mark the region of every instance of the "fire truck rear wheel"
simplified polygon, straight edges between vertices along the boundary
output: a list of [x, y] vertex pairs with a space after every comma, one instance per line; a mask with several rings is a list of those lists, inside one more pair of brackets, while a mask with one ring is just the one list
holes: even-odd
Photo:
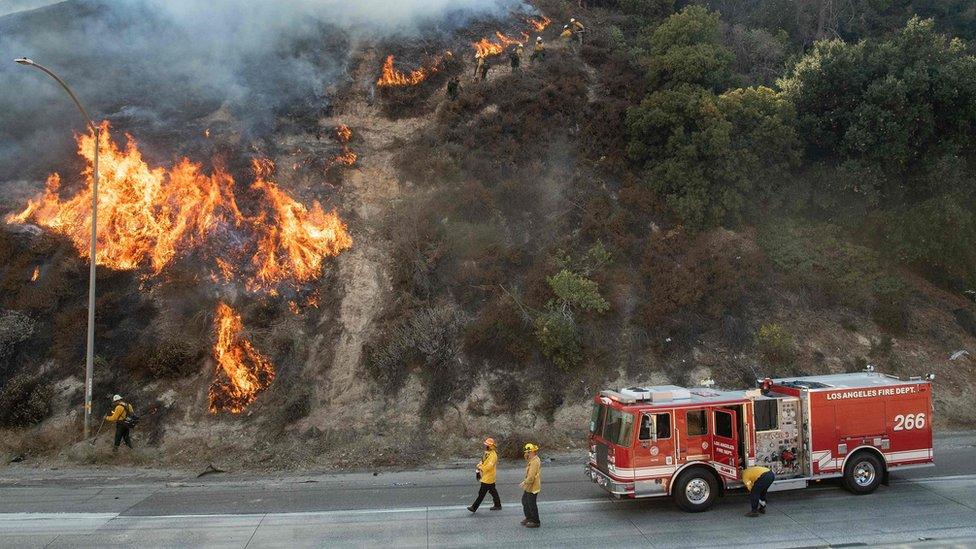
[[851, 492], [858, 495], [871, 493], [881, 484], [884, 473], [884, 467], [881, 461], [874, 455], [868, 452], [860, 452], [849, 459], [845, 467], [843, 481], [845, 487]]
[[698, 467], [683, 472], [676, 481], [672, 490], [672, 494], [676, 504], [685, 511], [694, 512], [699, 512], [707, 510], [712, 506], [719, 489], [718, 481], [713, 473], [706, 469]]

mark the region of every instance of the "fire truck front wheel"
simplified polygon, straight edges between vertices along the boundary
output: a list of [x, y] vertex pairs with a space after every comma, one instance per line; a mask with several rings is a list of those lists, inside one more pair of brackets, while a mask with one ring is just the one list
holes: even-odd
[[685, 511], [694, 512], [699, 512], [707, 510], [712, 506], [719, 490], [718, 480], [712, 472], [700, 467], [695, 467], [682, 473], [673, 486], [672, 495], [676, 504]]
[[882, 481], [884, 474], [884, 465], [874, 454], [862, 451], [851, 457], [845, 467], [843, 481], [846, 488], [851, 492], [858, 495], [872, 493]]

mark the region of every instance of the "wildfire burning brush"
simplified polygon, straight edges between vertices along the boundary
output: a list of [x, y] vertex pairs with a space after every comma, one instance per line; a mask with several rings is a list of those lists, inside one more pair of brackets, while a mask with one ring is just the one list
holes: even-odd
[[475, 54], [476, 58], [482, 58], [494, 56], [503, 53], [506, 47], [516, 45], [521, 45], [527, 42], [530, 38], [527, 33], [522, 33], [521, 39], [514, 39], [496, 30], [496, 34], [497, 41], [484, 38], [472, 44], [472, 46], [475, 50]]
[[213, 355], [217, 365], [216, 377], [209, 390], [210, 413], [226, 412], [241, 413], [256, 399], [257, 395], [271, 384], [276, 376], [271, 361], [255, 349], [251, 343], [243, 334], [243, 325], [240, 315], [223, 302], [219, 302], [215, 314], [215, 340]]
[[526, 19], [526, 22], [530, 24], [534, 29], [535, 31], [540, 32], [546, 29], [551, 22], [550, 18], [543, 16], [538, 17], [531, 17]]
[[354, 166], [359, 156], [347, 146], [352, 137], [352, 131], [347, 125], [341, 124], [335, 128], [336, 139], [342, 144], [343, 152], [333, 157], [331, 162], [334, 164], [349, 166]]
[[[290, 197], [269, 179], [274, 165], [268, 160], [254, 160], [255, 180], [246, 193], [256, 207], [254, 213], [244, 214], [239, 205], [235, 179], [220, 168], [206, 175], [200, 165], [183, 158], [172, 169], [152, 168], [144, 161], [135, 141], [129, 136], [124, 151], [111, 140], [108, 124], [103, 122], [100, 134], [100, 172], [97, 264], [120, 270], [146, 269], [152, 274], [159, 274], [177, 258], [194, 254], [209, 259], [225, 281], [241, 280], [248, 290], [274, 293], [280, 283], [300, 284], [319, 277], [324, 260], [349, 248], [353, 244], [346, 227], [335, 212], [325, 212], [316, 201], [310, 209]], [[78, 136], [78, 153], [89, 162], [84, 172], [85, 187], [70, 198], [61, 199], [61, 177], [52, 173], [42, 195], [30, 201], [22, 211], [7, 217], [8, 224], [32, 222], [69, 237], [79, 253], [87, 258], [90, 234], [93, 134]]]
[[[380, 77], [375, 84], [380, 87], [391, 87], [414, 86], [419, 84], [425, 80], [431, 75], [439, 72], [440, 66], [444, 59], [444, 56], [437, 56], [428, 66], [419, 68], [408, 73], [401, 72], [394, 67], [394, 55], [388, 55], [384, 63]], [[444, 55], [451, 55], [449, 52]]]
[[[319, 277], [325, 260], [351, 247], [352, 241], [346, 226], [335, 212], [326, 212], [317, 201], [309, 208], [290, 197], [270, 179], [275, 165], [266, 158], [252, 161], [256, 180], [241, 194], [232, 176], [220, 168], [207, 175], [200, 165], [184, 158], [170, 169], [148, 166], [131, 136], [123, 150], [110, 137], [108, 123], [101, 124], [99, 150], [98, 239], [97, 264], [120, 270], [140, 269], [157, 276], [176, 260], [187, 256], [211, 265], [208, 270], [214, 282], [236, 282], [251, 292], [276, 295], [281, 284], [297, 286]], [[219, 374], [210, 389], [210, 411], [241, 412], [274, 378], [274, 366], [241, 335], [243, 328], [241, 317], [222, 302], [216, 312], [216, 339], [213, 351]], [[45, 191], [19, 212], [6, 217], [9, 224], [33, 222], [68, 237], [80, 255], [87, 258], [91, 226], [92, 161], [93, 133], [78, 136], [78, 153], [87, 160], [82, 188], [71, 197], [61, 198], [61, 177], [55, 173], [48, 178]], [[248, 210], [239, 207], [239, 197], [247, 197]]]

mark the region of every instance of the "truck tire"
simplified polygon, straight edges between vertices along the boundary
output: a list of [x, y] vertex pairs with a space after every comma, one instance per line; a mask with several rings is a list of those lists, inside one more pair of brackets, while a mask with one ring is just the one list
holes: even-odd
[[672, 488], [672, 496], [676, 504], [682, 509], [689, 512], [701, 512], [710, 509], [719, 491], [718, 481], [715, 475], [707, 469], [696, 467], [684, 471], [678, 478]]
[[844, 470], [843, 483], [846, 489], [852, 493], [858, 495], [871, 493], [881, 484], [884, 474], [884, 465], [872, 452], [859, 452], [848, 460]]

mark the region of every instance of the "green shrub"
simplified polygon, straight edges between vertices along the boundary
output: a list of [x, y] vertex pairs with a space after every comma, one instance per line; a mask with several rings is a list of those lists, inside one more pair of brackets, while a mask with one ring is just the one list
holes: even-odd
[[[556, 274], [546, 279], [555, 298], [546, 303], [545, 310], [537, 315], [534, 322], [536, 335], [541, 347], [542, 353], [564, 371], [574, 370], [583, 360], [582, 338], [575, 314], [592, 311], [599, 313], [607, 311], [611, 305], [600, 295], [598, 284], [582, 275], [565, 268]], [[601, 245], [592, 247], [587, 253], [582, 263], [607, 261], [609, 256]]]
[[758, 348], [764, 358], [774, 364], [782, 365], [792, 363], [795, 353], [795, 343], [793, 335], [780, 325], [775, 323], [761, 325], [756, 338]]
[[541, 347], [542, 353], [561, 369], [566, 370], [574, 369], [583, 360], [581, 339], [575, 319], [570, 315], [565, 314], [551, 307], [535, 318], [535, 333]]

